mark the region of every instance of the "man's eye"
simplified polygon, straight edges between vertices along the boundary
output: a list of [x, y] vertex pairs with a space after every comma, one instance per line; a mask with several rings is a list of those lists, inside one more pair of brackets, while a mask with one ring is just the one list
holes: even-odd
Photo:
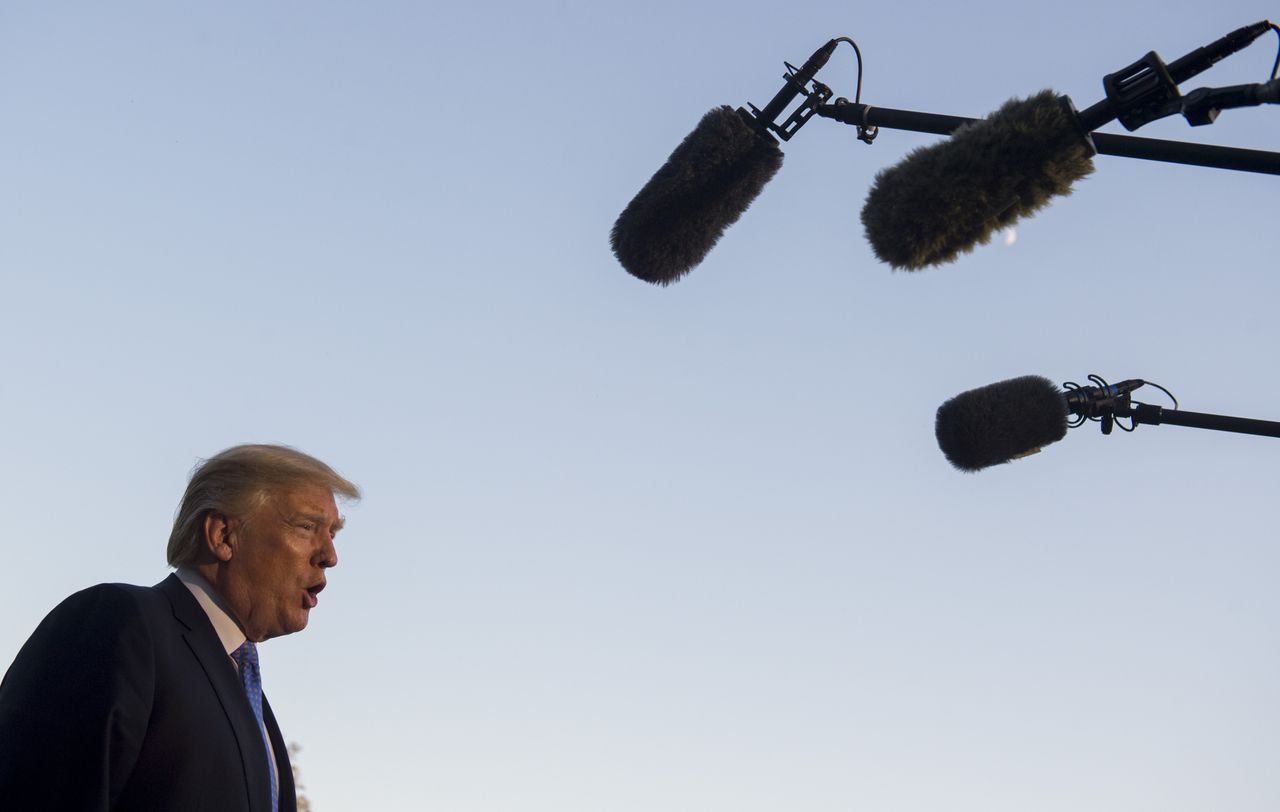
[[305, 532], [314, 532], [316, 525], [311, 522], [301, 522], [294, 525], [299, 529]]

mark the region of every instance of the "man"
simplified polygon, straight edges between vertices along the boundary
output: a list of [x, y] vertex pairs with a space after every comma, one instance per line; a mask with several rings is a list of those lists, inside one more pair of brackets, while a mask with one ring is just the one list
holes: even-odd
[[359, 489], [319, 460], [283, 446], [243, 445], [223, 451], [195, 469], [178, 511], [168, 546], [168, 561], [177, 571], [153, 588], [105, 583], [72, 595], [49, 614], [25, 644], [0, 685], [0, 808], [27, 811], [295, 812], [296, 802], [287, 749], [261, 686], [255, 643], [303, 629], [337, 558], [333, 538], [343, 524], [333, 496], [359, 499]]

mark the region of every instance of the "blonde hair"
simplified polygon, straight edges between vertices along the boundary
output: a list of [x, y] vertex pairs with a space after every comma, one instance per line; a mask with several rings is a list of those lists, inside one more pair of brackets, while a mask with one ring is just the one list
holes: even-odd
[[361, 498], [359, 488], [319, 460], [295, 449], [281, 445], [247, 444], [229, 448], [200, 463], [195, 467], [175, 517], [167, 548], [168, 563], [173, 567], [194, 563], [201, 548], [206, 514], [217, 511], [233, 518], [246, 518], [274, 492], [302, 485], [317, 485], [329, 488], [334, 494], [353, 500]]

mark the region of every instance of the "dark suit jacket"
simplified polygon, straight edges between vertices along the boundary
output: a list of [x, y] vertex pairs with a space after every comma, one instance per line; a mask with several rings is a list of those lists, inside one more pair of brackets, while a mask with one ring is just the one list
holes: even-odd
[[[270, 812], [270, 776], [265, 747], [255, 718], [236, 671], [202, 608], [181, 581], [173, 574], [154, 588], [105, 583], [72, 595], [49, 614], [25, 644], [0, 685], [0, 808], [36, 812], [43, 810], [74, 812]], [[263, 699], [264, 716], [279, 770], [279, 811], [296, 812], [295, 792], [287, 750], [270, 707]]]

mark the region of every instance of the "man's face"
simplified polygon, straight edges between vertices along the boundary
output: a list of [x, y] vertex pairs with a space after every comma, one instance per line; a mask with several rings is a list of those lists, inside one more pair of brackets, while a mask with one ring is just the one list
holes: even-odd
[[319, 591], [325, 586], [327, 569], [338, 564], [333, 539], [343, 523], [330, 490], [323, 486], [301, 486], [269, 496], [257, 510], [242, 521], [234, 532], [236, 540], [232, 559], [227, 562], [223, 596], [235, 613], [249, 639], [257, 642], [302, 630], [307, 625], [310, 610], [317, 605]]

